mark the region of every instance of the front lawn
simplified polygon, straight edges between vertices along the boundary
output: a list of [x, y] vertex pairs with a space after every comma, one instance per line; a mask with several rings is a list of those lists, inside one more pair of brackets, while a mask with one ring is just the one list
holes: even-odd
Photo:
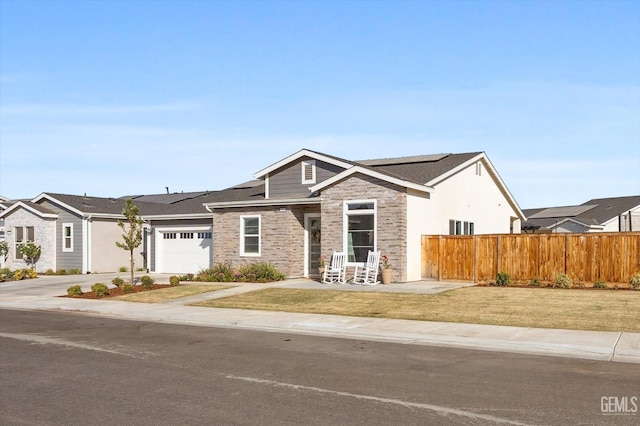
[[333, 290], [317, 290], [273, 288], [197, 303], [196, 306], [341, 315], [433, 321], [516, 326], [525, 327], [609, 331], [640, 332], [640, 291], [572, 290], [537, 288], [468, 287], [434, 295], [397, 293], [356, 292]]

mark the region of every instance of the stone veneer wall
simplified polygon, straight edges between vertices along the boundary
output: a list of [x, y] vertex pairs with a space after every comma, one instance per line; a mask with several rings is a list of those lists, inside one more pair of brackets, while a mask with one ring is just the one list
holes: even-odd
[[[344, 217], [343, 202], [354, 200], [377, 200], [377, 249], [381, 250], [381, 254], [388, 256], [393, 271], [393, 281], [404, 283], [407, 279], [407, 196], [405, 188], [371, 177], [361, 174], [357, 174], [323, 190], [321, 196], [322, 200], [322, 253], [329, 261], [333, 251], [344, 251], [343, 232]], [[352, 271], [348, 269], [347, 278], [351, 278]]]
[[11, 270], [27, 268], [27, 264], [20, 255], [16, 260], [15, 245], [15, 227], [34, 227], [34, 232], [35, 244], [42, 246], [42, 250], [40, 258], [36, 261], [36, 271], [43, 272], [49, 269], [56, 270], [56, 233], [55, 231], [56, 219], [42, 219], [29, 212], [24, 209], [18, 209], [5, 218], [5, 237], [9, 247], [9, 252], [5, 266]]
[[[224, 263], [237, 264], [259, 262], [268, 262], [272, 264], [285, 274], [289, 278], [302, 277], [304, 273], [304, 214], [318, 211], [318, 206], [283, 206], [284, 211], [280, 211], [280, 205], [267, 207], [244, 209], [235, 208], [221, 209], [214, 210], [213, 221], [213, 263]], [[240, 256], [240, 216], [259, 215], [261, 219], [261, 256]]]

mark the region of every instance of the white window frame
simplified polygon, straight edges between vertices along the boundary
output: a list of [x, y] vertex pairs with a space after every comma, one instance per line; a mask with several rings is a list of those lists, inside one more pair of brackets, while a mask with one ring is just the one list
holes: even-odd
[[[240, 215], [240, 256], [247, 257], [261, 257], [261, 215]], [[245, 219], [254, 219], [258, 218], [258, 231], [257, 235], [249, 234], [250, 235], [245, 234]], [[249, 252], [245, 252], [245, 237], [258, 237], [258, 249], [257, 253]]]
[[[366, 260], [362, 262], [349, 262], [348, 241], [348, 220], [351, 215], [373, 215], [373, 251], [377, 250], [377, 199], [365, 199], [363, 200], [347, 200], [343, 201], [343, 250], [347, 256], [346, 266], [363, 266], [366, 262]], [[373, 203], [373, 208], [369, 210], [349, 210], [349, 205], [358, 204], [370, 204]]]
[[[302, 184], [315, 184], [316, 182], [316, 160], [305, 160], [301, 162], [302, 165], [301, 169]], [[307, 167], [311, 167], [312, 173], [311, 172], [312, 176], [311, 179], [306, 179], [306, 171]]]
[[[62, 223], [62, 252], [74, 252], [74, 223]], [[66, 232], [67, 229], [69, 229], [69, 237], [67, 237]], [[66, 241], [68, 240], [70, 243], [68, 248], [66, 245]]]

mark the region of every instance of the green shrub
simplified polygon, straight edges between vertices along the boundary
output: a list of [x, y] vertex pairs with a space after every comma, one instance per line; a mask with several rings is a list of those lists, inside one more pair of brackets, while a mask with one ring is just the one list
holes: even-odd
[[11, 270], [7, 268], [1, 268], [0, 271], [0, 282], [11, 279], [13, 278], [13, 274]]
[[146, 275], [145, 275], [141, 277], [141, 283], [145, 289], [149, 290], [153, 288], [154, 282], [154, 281], [150, 276]]
[[45, 271], [45, 275], [50, 276], [55, 274], [55, 273], [52, 269], [48, 269]]
[[278, 270], [278, 269], [268, 262], [256, 262], [258, 263], [246, 264], [238, 268], [234, 275], [234, 281], [243, 282], [257, 282], [280, 281], [285, 279], [285, 275]]
[[581, 282], [577, 284], [578, 288], [582, 289], [586, 287], [586, 284], [582, 282]]
[[169, 278], [169, 281], [170, 285], [175, 286], [179, 285], [180, 283], [180, 277], [174, 275]]
[[210, 268], [201, 270], [198, 274], [198, 280], [206, 282], [229, 282], [233, 281], [233, 274], [234, 272], [230, 264], [224, 263], [219, 263]]
[[593, 288], [603, 289], [607, 287], [606, 286], [605, 282], [601, 281], [598, 281], [593, 284]]
[[121, 287], [124, 283], [124, 281], [122, 278], [118, 277], [115, 278], [111, 280], [112, 284], [117, 287]]
[[23, 271], [21, 270], [16, 270], [13, 274], [13, 279], [17, 281], [19, 281], [23, 279], [24, 275]]
[[33, 268], [27, 269], [26, 276], [31, 279], [37, 278], [37, 273], [35, 269]]
[[96, 283], [91, 286], [91, 290], [99, 297], [103, 297], [109, 294], [109, 290], [107, 286], [105, 284], [101, 283]]
[[74, 297], [82, 295], [83, 293], [80, 285], [75, 285], [73, 286], [72, 286], [67, 289], [67, 293], [69, 297]]
[[640, 272], [636, 273], [630, 277], [629, 284], [629, 289], [634, 290], [640, 290]]
[[538, 287], [540, 286], [540, 282], [539, 279], [535, 278], [533, 279], [531, 279], [529, 284], [534, 287]]
[[59, 269], [56, 271], [56, 275], [62, 276], [63, 275], [67, 275], [67, 271], [64, 269]]
[[81, 270], [77, 268], [73, 268], [69, 270], [69, 274], [72, 275], [79, 275], [81, 274]]
[[497, 274], [496, 281], [496, 285], [499, 286], [508, 286], [511, 282], [509, 274], [505, 272], [500, 272]]
[[145, 270], [145, 268], [141, 267], [139, 267], [135, 270], [138, 272], [144, 272]]
[[122, 286], [122, 289], [125, 294], [132, 293], [134, 290], [134, 286], [131, 284], [127, 283]]
[[122, 272], [127, 272], [128, 270], [129, 269], [125, 266], [121, 266], [119, 269], [119, 272], [124, 273]]
[[558, 288], [568, 288], [572, 287], [573, 283], [573, 282], [570, 276], [566, 274], [558, 274], [556, 277], [555, 284], [554, 286]]

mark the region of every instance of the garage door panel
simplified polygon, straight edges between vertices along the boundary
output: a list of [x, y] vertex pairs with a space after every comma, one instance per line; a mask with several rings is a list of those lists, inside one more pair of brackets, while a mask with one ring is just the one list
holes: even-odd
[[159, 240], [158, 272], [167, 273], [196, 273], [211, 266], [211, 257], [213, 241], [211, 237], [211, 230], [189, 231], [171, 230], [161, 232]]

